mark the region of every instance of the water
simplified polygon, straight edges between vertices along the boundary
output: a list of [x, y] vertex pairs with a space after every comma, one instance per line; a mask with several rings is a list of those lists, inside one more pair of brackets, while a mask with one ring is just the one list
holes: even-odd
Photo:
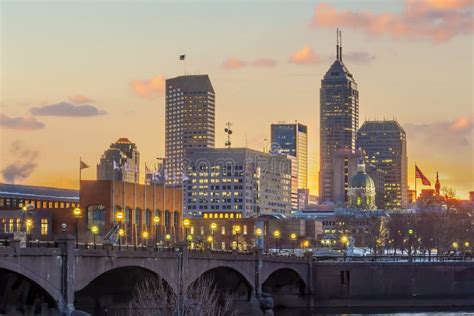
[[328, 315], [355, 316], [360, 315], [387, 316], [444, 316], [455, 315], [457, 316], [474, 315], [474, 306], [467, 308], [457, 308], [452, 309], [448, 307], [444, 308], [437, 307], [433, 308], [409, 308], [411, 307], [403, 308], [396, 307], [386, 308], [368, 308], [364, 307], [358, 308], [328, 308], [320, 309], [316, 308], [312, 309], [282, 309], [274, 311], [275, 316], [304, 316], [309, 315], [314, 316], [319, 315], [323, 316]]

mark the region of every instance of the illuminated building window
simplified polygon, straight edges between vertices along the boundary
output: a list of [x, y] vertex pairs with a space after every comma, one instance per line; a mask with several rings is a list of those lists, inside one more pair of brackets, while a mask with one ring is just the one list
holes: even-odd
[[21, 220], [22, 219], [18, 218], [16, 220], [16, 231], [19, 231], [17, 232], [21, 231]]
[[48, 219], [44, 218], [42, 218], [41, 221], [41, 227], [40, 225], [41, 230], [41, 234], [42, 236], [46, 236], [48, 233]]
[[10, 218], [12, 219], [9, 219], [9, 232], [13, 232], [14, 230], [14, 219]]
[[247, 235], [247, 225], [243, 225], [243, 234], [246, 235]]
[[223, 225], [221, 231], [222, 235], [225, 235], [226, 233], [225, 225], [224, 227]]
[[190, 228], [190, 234], [193, 235], [194, 233], [194, 228], [192, 225]]

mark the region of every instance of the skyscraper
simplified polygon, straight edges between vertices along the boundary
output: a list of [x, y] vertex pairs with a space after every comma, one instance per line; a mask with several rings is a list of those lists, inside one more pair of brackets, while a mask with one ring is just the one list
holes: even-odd
[[128, 138], [119, 138], [116, 142], [111, 144], [109, 149], [105, 151], [97, 165], [97, 180], [111, 180], [128, 182], [133, 183], [139, 183], [139, 153], [135, 143], [132, 143]]
[[397, 121], [391, 120], [387, 121], [367, 121], [362, 125], [357, 134], [357, 147], [363, 149], [366, 154], [366, 161], [385, 171], [384, 182], [384, 200], [386, 209], [400, 209], [406, 207], [408, 201], [407, 192], [407, 159], [406, 134], [404, 130]]
[[166, 171], [168, 178], [168, 183], [173, 184], [180, 184], [182, 175], [182, 166], [183, 158], [194, 149], [213, 148], [215, 144], [215, 93], [208, 75], [186, 75], [166, 80], [166, 104], [165, 143]]
[[278, 151], [278, 153], [289, 156], [289, 160], [292, 156], [297, 160], [292, 163], [292, 175], [296, 175], [296, 181], [292, 181], [292, 208], [298, 208], [298, 189], [307, 189], [308, 185], [307, 177], [308, 167], [308, 143], [307, 128], [305, 125], [298, 123], [291, 124], [281, 123], [271, 125], [271, 133], [272, 151]]
[[339, 33], [336, 49], [336, 59], [324, 76], [321, 81], [320, 96], [320, 172], [319, 176], [320, 198], [321, 202], [333, 200], [333, 162], [334, 153], [339, 149], [347, 149], [351, 151], [355, 151], [356, 134], [359, 121], [359, 94], [357, 88], [357, 84], [352, 75], [345, 66], [342, 60], [342, 47], [339, 42]]

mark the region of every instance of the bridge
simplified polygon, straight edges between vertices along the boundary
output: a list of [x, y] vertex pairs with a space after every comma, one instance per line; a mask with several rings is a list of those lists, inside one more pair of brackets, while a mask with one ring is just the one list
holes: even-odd
[[102, 245], [95, 247], [76, 246], [74, 238], [70, 236], [61, 236], [56, 243], [34, 243], [23, 249], [15, 241], [7, 247], [0, 248], [0, 283], [5, 286], [0, 292], [0, 313], [8, 313], [8, 309], [21, 307], [26, 315], [44, 311], [70, 314], [76, 309], [96, 315], [103, 315], [126, 310], [136, 285], [146, 279], [156, 279], [163, 283], [175, 293], [179, 293], [180, 279], [188, 285], [204, 276], [212, 277], [219, 291], [229, 291], [235, 295], [241, 314], [255, 315], [259, 308], [259, 301], [264, 291], [272, 296], [275, 306], [294, 307], [329, 306], [350, 306], [351, 302], [359, 306], [373, 302], [373, 298], [404, 304], [416, 305], [443, 304], [465, 306], [474, 303], [474, 261], [470, 260], [452, 262], [444, 260], [399, 262], [385, 258], [381, 261], [368, 260], [357, 262], [338, 259], [319, 261], [311, 257], [279, 256], [263, 254], [260, 250], [248, 253], [187, 250], [186, 246], [166, 248], [146, 247], [122, 247]]

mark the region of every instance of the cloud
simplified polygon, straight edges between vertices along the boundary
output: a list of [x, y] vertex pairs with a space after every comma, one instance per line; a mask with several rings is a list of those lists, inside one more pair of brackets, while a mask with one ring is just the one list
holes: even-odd
[[375, 14], [367, 11], [360, 11], [356, 12], [348, 10], [339, 10], [329, 4], [321, 3], [316, 6], [311, 25], [315, 27], [326, 27], [330, 28], [345, 27], [366, 33], [372, 36], [388, 35], [394, 38], [430, 39], [435, 42], [444, 42], [459, 34], [468, 34], [472, 33], [474, 29], [472, 0], [405, 0], [403, 10], [400, 14], [388, 13]]
[[24, 144], [19, 141], [16, 141], [12, 143], [10, 150], [9, 157], [13, 157], [14, 162], [6, 166], [1, 172], [3, 178], [6, 183], [11, 183], [13, 184], [19, 181], [21, 181], [27, 178], [34, 172], [37, 167], [37, 163], [38, 151], [27, 148]]
[[76, 104], [82, 104], [94, 102], [94, 100], [86, 96], [82, 95], [74, 95], [76, 96], [72, 96], [69, 98], [69, 102]]
[[228, 57], [221, 65], [221, 67], [227, 70], [237, 70], [246, 67], [265, 67], [269, 68], [274, 67], [278, 64], [277, 63], [274, 59], [265, 57], [253, 60], [254, 61], [247, 61], [234, 57]]
[[235, 70], [240, 69], [246, 66], [247, 66], [247, 62], [244, 61], [235, 57], [229, 57], [222, 63], [222, 67], [225, 69], [230, 70]]
[[362, 51], [357, 52], [356, 50], [356, 52], [352, 52], [344, 53], [343, 51], [343, 60], [346, 61], [357, 64], [368, 64], [372, 62], [376, 59], [375, 55], [371, 55], [370, 53]]
[[24, 130], [34, 130], [41, 129], [45, 127], [45, 124], [39, 121], [32, 117], [10, 117], [4, 114], [0, 114], [0, 127], [9, 128], [7, 129]]
[[60, 103], [38, 107], [34, 107], [30, 109], [31, 113], [38, 116], [49, 116], [72, 117], [88, 117], [102, 115], [106, 114], [106, 112], [97, 108], [94, 106], [85, 104], [83, 105], [75, 105], [71, 103], [67, 102], [60, 102]]
[[322, 61], [320, 56], [313, 51], [309, 46], [306, 46], [301, 49], [297, 51], [290, 56], [289, 61], [290, 63], [299, 64], [317, 64], [321, 62]]
[[166, 78], [163, 76], [156, 76], [150, 79], [140, 80], [135, 80], [131, 82], [131, 87], [134, 93], [138, 96], [143, 98], [150, 99], [163, 96], [165, 91], [165, 86]]

